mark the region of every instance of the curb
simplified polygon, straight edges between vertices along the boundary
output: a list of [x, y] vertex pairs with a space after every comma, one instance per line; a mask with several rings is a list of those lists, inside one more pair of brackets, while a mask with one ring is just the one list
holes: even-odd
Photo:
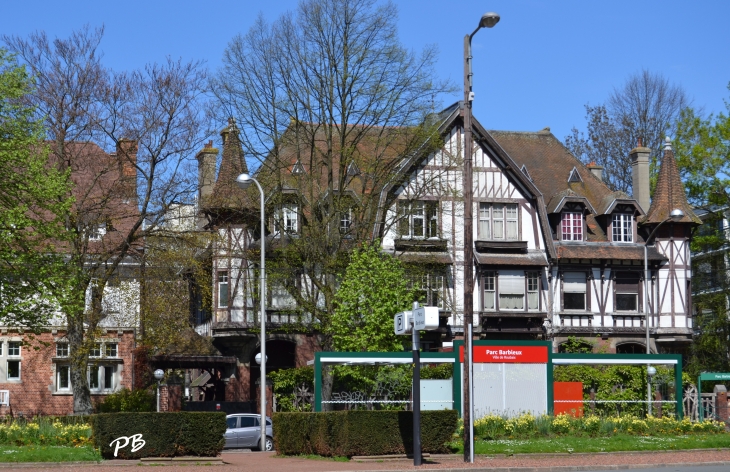
[[[621, 470], [637, 470], [653, 468], [690, 467], [725, 466], [730, 468], [730, 461], [717, 461], [715, 462], [683, 463], [661, 464], [643, 464], [609, 465], [571, 466], [522, 467], [483, 467], [461, 468], [450, 468], [428, 469], [442, 472], [491, 472], [495, 471], [500, 472], [559, 472]], [[402, 469], [378, 469], [376, 470], [343, 470], [338, 472], [403, 472]]]

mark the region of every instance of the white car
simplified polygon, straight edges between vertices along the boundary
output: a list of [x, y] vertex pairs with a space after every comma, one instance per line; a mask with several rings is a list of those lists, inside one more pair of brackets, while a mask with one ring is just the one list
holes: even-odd
[[[260, 442], [261, 431], [259, 414], [243, 414], [237, 414], [227, 415], [226, 419], [227, 423], [227, 429], [225, 433], [225, 448], [244, 448], [261, 449]], [[264, 451], [273, 451], [273, 432], [271, 419], [267, 416], [266, 421], [266, 436]]]

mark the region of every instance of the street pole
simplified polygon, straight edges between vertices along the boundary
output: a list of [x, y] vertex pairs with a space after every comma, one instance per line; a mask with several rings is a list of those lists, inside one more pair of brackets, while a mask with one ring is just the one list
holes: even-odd
[[[422, 462], [421, 445], [421, 422], [420, 387], [420, 332], [415, 329], [415, 320], [412, 332], [412, 353], [414, 365], [412, 387], [413, 409], [413, 456], [414, 466], [420, 466]], [[419, 308], [419, 302], [413, 302], [413, 312]]]
[[464, 292], [463, 305], [464, 347], [464, 373], [463, 386], [464, 406], [462, 414], [464, 429], [464, 461], [474, 463], [473, 438], [473, 408], [472, 389], [473, 367], [472, 351], [473, 331], [473, 289], [474, 285], [473, 262], [473, 225], [472, 216], [473, 194], [472, 157], [473, 152], [472, 133], [472, 85], [471, 42], [472, 38], [480, 28], [485, 27], [492, 28], [500, 19], [498, 14], [490, 12], [483, 15], [478, 26], [471, 35], [467, 34], [464, 38], [464, 107], [463, 111], [464, 131], [464, 150], [463, 154], [464, 162], [463, 188], [464, 200]]
[[265, 306], [266, 294], [265, 261], [265, 203], [264, 192], [258, 181], [254, 178], [247, 174], [240, 174], [235, 180], [236, 184], [241, 188], [245, 190], [250, 186], [253, 181], [260, 193], [260, 301], [260, 352], [261, 356], [260, 371], [260, 424], [261, 428], [260, 435], [260, 441], [261, 451], [266, 451], [266, 343], [266, 315]]

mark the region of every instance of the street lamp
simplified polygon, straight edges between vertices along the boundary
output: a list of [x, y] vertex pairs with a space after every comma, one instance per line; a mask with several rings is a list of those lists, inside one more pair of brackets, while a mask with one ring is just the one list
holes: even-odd
[[478, 30], [485, 27], [489, 29], [499, 22], [500, 16], [492, 11], [483, 15], [476, 29], [470, 34], [465, 35], [464, 40], [464, 175], [463, 179], [464, 207], [464, 336], [464, 358], [465, 368], [463, 385], [464, 407], [462, 414], [464, 426], [464, 461], [474, 463], [473, 440], [473, 405], [471, 388], [473, 372], [472, 345], [473, 303], [473, 236], [472, 207], [473, 203], [472, 156], [472, 101], [474, 97], [472, 90], [472, 69], [471, 40]]
[[[648, 388], [649, 394], [651, 397], [651, 383], [653, 378], [656, 373], [656, 368], [650, 365], [647, 367], [648, 383]], [[651, 416], [652, 414], [651, 398], [649, 398], [648, 405], [648, 416]]]
[[257, 186], [260, 194], [260, 222], [261, 228], [260, 245], [260, 342], [261, 346], [260, 351], [260, 368], [261, 372], [260, 383], [260, 409], [261, 415], [260, 419], [261, 431], [261, 451], [265, 451], [266, 439], [266, 369], [265, 321], [266, 317], [265, 304], [266, 295], [265, 282], [265, 229], [264, 192], [259, 182], [248, 174], [244, 173], [235, 178], [236, 184], [241, 188], [245, 190], [253, 183]]
[[160, 382], [164, 377], [164, 371], [161, 369], [156, 369], [154, 372], [154, 377], [157, 381], [157, 412], [160, 412]]
[[[659, 228], [665, 223], [669, 221], [678, 221], [684, 217], [684, 212], [680, 209], [674, 209], [670, 212], [670, 216], [658, 224], [652, 231], [646, 239], [644, 245], [644, 291], [643, 300], [644, 298], [643, 308], [645, 316], [646, 353], [650, 355], [650, 320], [648, 308], [648, 280], [650, 276], [648, 269], [648, 264], [647, 247]], [[647, 392], [648, 414], [651, 415], [651, 383], [649, 380], [647, 387]], [[656, 369], [648, 365], [647, 369], [650, 377], [654, 375], [650, 372], [656, 373]], [[657, 299], [654, 304], [658, 303]]]

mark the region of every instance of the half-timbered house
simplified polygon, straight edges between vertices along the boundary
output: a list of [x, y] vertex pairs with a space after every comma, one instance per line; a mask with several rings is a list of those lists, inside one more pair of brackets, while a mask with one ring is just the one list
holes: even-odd
[[[426, 349], [441, 349], [463, 334], [465, 321], [473, 323], [475, 336], [487, 339], [552, 339], [555, 351], [572, 336], [607, 352], [646, 352], [646, 323], [649, 323], [651, 352], [683, 352], [691, 338], [689, 243], [692, 229], [701, 223], [687, 203], [670, 144], [665, 149], [653, 200], [649, 202], [648, 149], [640, 146], [631, 151], [638, 199], [610, 189], [601, 179], [601, 167], [583, 165], [547, 128], [534, 132], [489, 131], [473, 119], [473, 241], [475, 293], [472, 320], [463, 320], [464, 243], [463, 170], [463, 107], [458, 103], [427, 119], [438, 126], [439, 146], [408, 146], [407, 130], [374, 128], [366, 131], [378, 139], [363, 139], [353, 146], [347, 162], [331, 148], [302, 149], [296, 134], [312, 132], [314, 148], [319, 146], [317, 125], [295, 122], [275, 152], [256, 172], [266, 195], [267, 256], [277, 268], [277, 248], [304, 241], [317, 221], [318, 240], [328, 249], [333, 245], [344, 251], [363, 239], [380, 240], [384, 251], [402, 260], [421, 295], [421, 303], [440, 308], [442, 329], [424, 335]], [[234, 120], [222, 131], [223, 152], [217, 179], [215, 173], [217, 150], [210, 145], [199, 153], [201, 226], [218, 233], [211, 252], [213, 297], [211, 317], [197, 317], [196, 330], [211, 337], [222, 353], [238, 357], [236, 369], [225, 373], [226, 399], [255, 399], [258, 369], [253, 357], [259, 352], [258, 317], [259, 197], [255, 188], [243, 190], [234, 185], [236, 175], [248, 172]], [[321, 290], [336, 290], [336, 279], [328, 287], [312, 280], [317, 268], [305, 270], [308, 260], [282, 261], [290, 270], [287, 280], [267, 274], [266, 322], [272, 329], [267, 345], [270, 369], [304, 365], [320, 347], [316, 333], [304, 328], [313, 317], [297, 294], [307, 292], [312, 307], [326, 302]], [[376, 144], [385, 137], [390, 141], [389, 151], [380, 154]], [[674, 209], [682, 210], [682, 218], [669, 218]], [[375, 172], [387, 172], [376, 181]]]

